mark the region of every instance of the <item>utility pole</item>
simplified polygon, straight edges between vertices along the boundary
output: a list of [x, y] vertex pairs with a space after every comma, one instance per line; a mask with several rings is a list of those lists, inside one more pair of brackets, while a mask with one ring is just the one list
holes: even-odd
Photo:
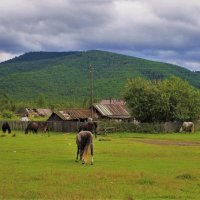
[[93, 107], [92, 109], [93, 103], [93, 68], [91, 64], [89, 67], [90, 81], [90, 101], [91, 113], [91, 117], [93, 120]]

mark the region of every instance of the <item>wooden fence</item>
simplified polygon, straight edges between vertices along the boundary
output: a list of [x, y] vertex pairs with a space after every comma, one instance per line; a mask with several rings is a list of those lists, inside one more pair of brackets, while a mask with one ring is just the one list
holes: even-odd
[[[79, 125], [80, 127], [80, 122], [72, 121], [49, 121], [48, 123], [49, 131], [62, 132], [77, 132]], [[26, 128], [29, 122], [15, 121], [10, 121], [8, 122], [12, 130], [20, 130], [24, 131]], [[0, 121], [0, 127], [2, 127], [2, 125], [4, 122], [5, 121]], [[43, 123], [45, 122], [39, 121], [37, 122], [39, 123]], [[41, 131], [40, 129], [39, 131]]]
[[[180, 122], [175, 122], [155, 123], [144, 123], [136, 124], [128, 122], [102, 121], [98, 121], [98, 127], [97, 132], [99, 132], [99, 134], [103, 134], [115, 132], [139, 132], [154, 133], [179, 132], [182, 123]], [[49, 130], [51, 131], [60, 132], [73, 132], [77, 133], [78, 132], [78, 128], [81, 124], [83, 122], [73, 121], [48, 121]], [[8, 122], [12, 130], [20, 130], [24, 131], [26, 128], [29, 122], [15, 121], [10, 121]], [[196, 121], [195, 126], [195, 131], [200, 131], [200, 123]], [[0, 121], [0, 128], [4, 122], [5, 121]], [[37, 122], [40, 123], [44, 123], [44, 120], [43, 122], [39, 121]]]

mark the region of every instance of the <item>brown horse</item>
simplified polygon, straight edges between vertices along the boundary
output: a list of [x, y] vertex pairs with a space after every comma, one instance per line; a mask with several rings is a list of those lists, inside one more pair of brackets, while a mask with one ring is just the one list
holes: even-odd
[[93, 134], [95, 134], [95, 138], [96, 138], [97, 132], [97, 125], [98, 127], [97, 122], [89, 121], [90, 122], [85, 122], [80, 125], [78, 132], [83, 131], [89, 131]]
[[91, 166], [93, 163], [93, 136], [91, 132], [89, 131], [82, 131], [78, 133], [76, 137], [77, 150], [77, 154], [76, 161], [78, 161], [78, 157], [80, 154], [80, 160], [82, 160], [82, 164], [83, 164], [87, 163], [88, 155], [89, 157], [88, 153], [89, 155], [89, 149], [91, 152]]
[[39, 126], [40, 125], [36, 122], [30, 122], [29, 124], [28, 122], [27, 128], [25, 130], [25, 134], [28, 134], [31, 130], [32, 133], [36, 133], [37, 134]]
[[39, 128], [42, 132], [42, 136], [44, 133], [47, 133], [49, 137], [49, 126], [48, 122], [40, 122], [39, 124]]
[[3, 133], [6, 133], [7, 130], [9, 134], [10, 132], [11, 134], [11, 129], [8, 123], [9, 122], [4, 122], [2, 126], [2, 129]]

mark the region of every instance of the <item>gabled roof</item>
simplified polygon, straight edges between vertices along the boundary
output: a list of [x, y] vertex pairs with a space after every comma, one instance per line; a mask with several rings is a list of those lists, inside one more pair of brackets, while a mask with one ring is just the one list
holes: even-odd
[[52, 113], [51, 109], [45, 108], [46, 109], [42, 108], [40, 108], [36, 109], [36, 110], [39, 115], [48, 116], [50, 116]]
[[131, 118], [131, 116], [128, 111], [126, 107], [123, 105], [116, 105], [110, 104], [106, 105], [98, 104], [94, 104], [93, 106], [101, 115], [105, 117], [122, 119], [123, 117], [123, 119], [127, 118]]
[[57, 115], [63, 120], [67, 120], [82, 119], [86, 119], [90, 117], [91, 113], [91, 111], [87, 109], [69, 109], [61, 111], [53, 112]]
[[32, 115], [47, 116], [47, 117], [51, 115], [52, 113], [51, 109], [47, 108], [36, 108], [30, 109], [32, 108], [27, 108], [25, 109], [28, 114]]

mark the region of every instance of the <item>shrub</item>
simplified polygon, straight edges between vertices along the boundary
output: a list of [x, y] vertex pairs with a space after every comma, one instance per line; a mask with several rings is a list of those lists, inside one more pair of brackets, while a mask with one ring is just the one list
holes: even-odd
[[2, 115], [3, 118], [7, 118], [12, 119], [10, 118], [14, 117], [14, 113], [12, 111], [8, 110], [3, 110], [1, 115]]

